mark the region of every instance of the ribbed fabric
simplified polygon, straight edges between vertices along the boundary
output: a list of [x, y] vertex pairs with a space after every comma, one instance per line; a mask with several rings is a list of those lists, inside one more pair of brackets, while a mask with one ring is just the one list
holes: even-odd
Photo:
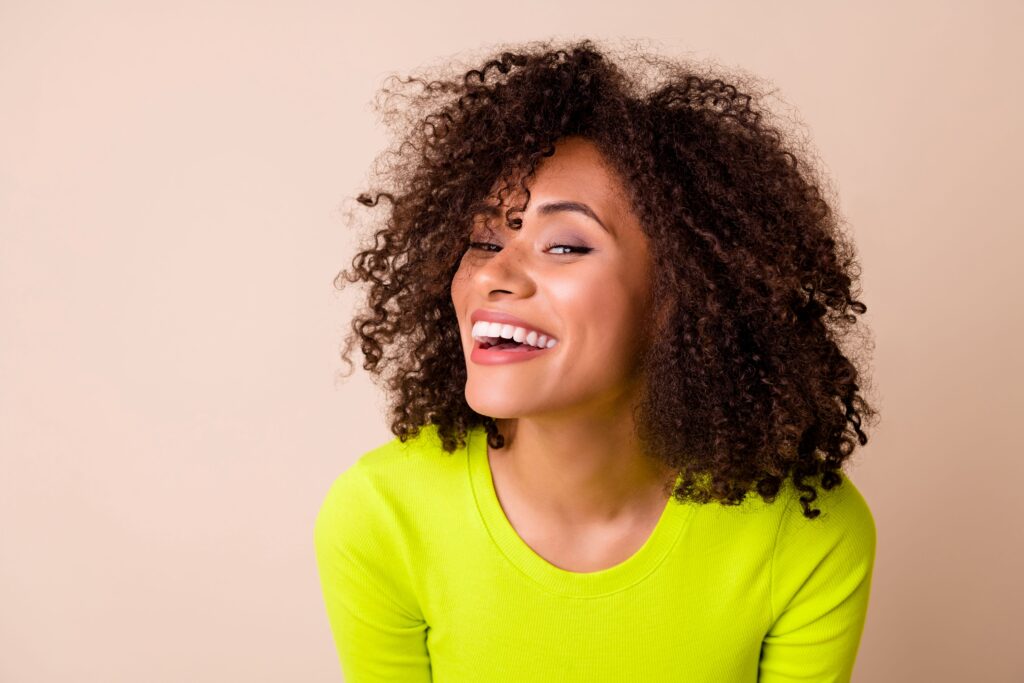
[[606, 683], [679, 681], [689, 683], [830, 683], [850, 680], [868, 605], [876, 542], [875, 523], [867, 503], [848, 477], [833, 491], [821, 491], [813, 505], [823, 511], [815, 521], [803, 517], [796, 490], [788, 483], [772, 505], [752, 494], [739, 506], [681, 504], [671, 498], [650, 537], [634, 555], [616, 566], [592, 573], [569, 572], [547, 562], [521, 539], [504, 514], [492, 483], [483, 427], [470, 431], [465, 448], [445, 453], [433, 425], [404, 443], [397, 438], [364, 454], [333, 482], [317, 515], [314, 532], [315, 554], [329, 622], [346, 683]]

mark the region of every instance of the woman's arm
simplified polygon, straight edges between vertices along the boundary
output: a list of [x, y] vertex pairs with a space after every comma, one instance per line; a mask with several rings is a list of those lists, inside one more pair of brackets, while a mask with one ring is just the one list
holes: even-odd
[[865, 500], [845, 474], [843, 484], [829, 492], [819, 488], [819, 498], [810, 505], [823, 511], [817, 519], [809, 520], [803, 516], [801, 504], [794, 498], [789, 501], [781, 521], [773, 559], [771, 575], [773, 623], [763, 640], [758, 679], [760, 683], [790, 683], [809, 681], [820, 683], [846, 683], [850, 680], [867, 612], [876, 545], [876, 531], [873, 516]]
[[378, 497], [358, 462], [336, 478], [325, 499], [315, 521], [314, 542], [318, 569], [329, 622], [346, 683], [430, 683], [431, 675], [426, 640], [427, 626], [405, 579], [407, 570], [397, 550], [396, 526], [388, 520], [388, 506]]

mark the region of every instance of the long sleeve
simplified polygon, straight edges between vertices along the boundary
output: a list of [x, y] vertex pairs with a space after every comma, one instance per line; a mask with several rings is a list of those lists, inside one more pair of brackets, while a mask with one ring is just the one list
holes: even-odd
[[844, 474], [842, 484], [828, 492], [820, 488], [812, 507], [823, 510], [817, 519], [810, 520], [803, 516], [802, 506], [795, 496], [789, 502], [781, 520], [772, 563], [771, 586], [773, 623], [763, 640], [758, 679], [760, 683], [846, 683], [850, 681], [866, 617], [876, 546], [876, 529], [872, 514], [865, 500]]
[[409, 586], [408, 569], [402, 556], [399, 529], [385, 499], [358, 462], [338, 477], [332, 485], [317, 515], [314, 531], [315, 554], [327, 615], [346, 683], [429, 683], [431, 679], [430, 661], [426, 645], [427, 626]]

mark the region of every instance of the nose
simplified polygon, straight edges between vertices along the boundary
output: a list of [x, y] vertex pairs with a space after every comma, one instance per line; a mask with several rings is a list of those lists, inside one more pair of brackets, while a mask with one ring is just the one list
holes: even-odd
[[521, 295], [526, 294], [533, 288], [528, 261], [529, 257], [522, 251], [527, 247], [517, 245], [515, 240], [506, 240], [506, 244], [502, 245], [500, 251], [491, 251], [476, 267], [472, 275], [473, 283], [487, 296], [494, 291], [516, 292]]

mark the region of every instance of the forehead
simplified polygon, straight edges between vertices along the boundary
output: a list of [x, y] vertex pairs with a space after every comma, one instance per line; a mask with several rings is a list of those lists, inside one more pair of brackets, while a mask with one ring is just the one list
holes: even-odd
[[594, 143], [580, 137], [571, 137], [558, 142], [553, 155], [542, 159], [537, 170], [535, 184], [549, 191], [571, 191], [584, 195], [595, 202], [601, 199], [609, 203], [622, 198], [611, 196], [622, 193], [623, 188], [608, 162]]
[[[530, 200], [526, 214], [533, 213], [534, 207], [549, 200], [574, 201], [588, 205], [607, 223], [621, 224], [632, 211], [624, 186], [596, 145], [582, 137], [567, 137], [557, 142], [552, 156], [541, 159], [534, 175], [526, 182], [530, 192]], [[505, 191], [503, 208], [521, 205], [523, 196], [516, 185]], [[485, 204], [492, 207], [499, 207], [496, 191], [502, 181], [498, 180], [492, 189], [491, 194]]]

